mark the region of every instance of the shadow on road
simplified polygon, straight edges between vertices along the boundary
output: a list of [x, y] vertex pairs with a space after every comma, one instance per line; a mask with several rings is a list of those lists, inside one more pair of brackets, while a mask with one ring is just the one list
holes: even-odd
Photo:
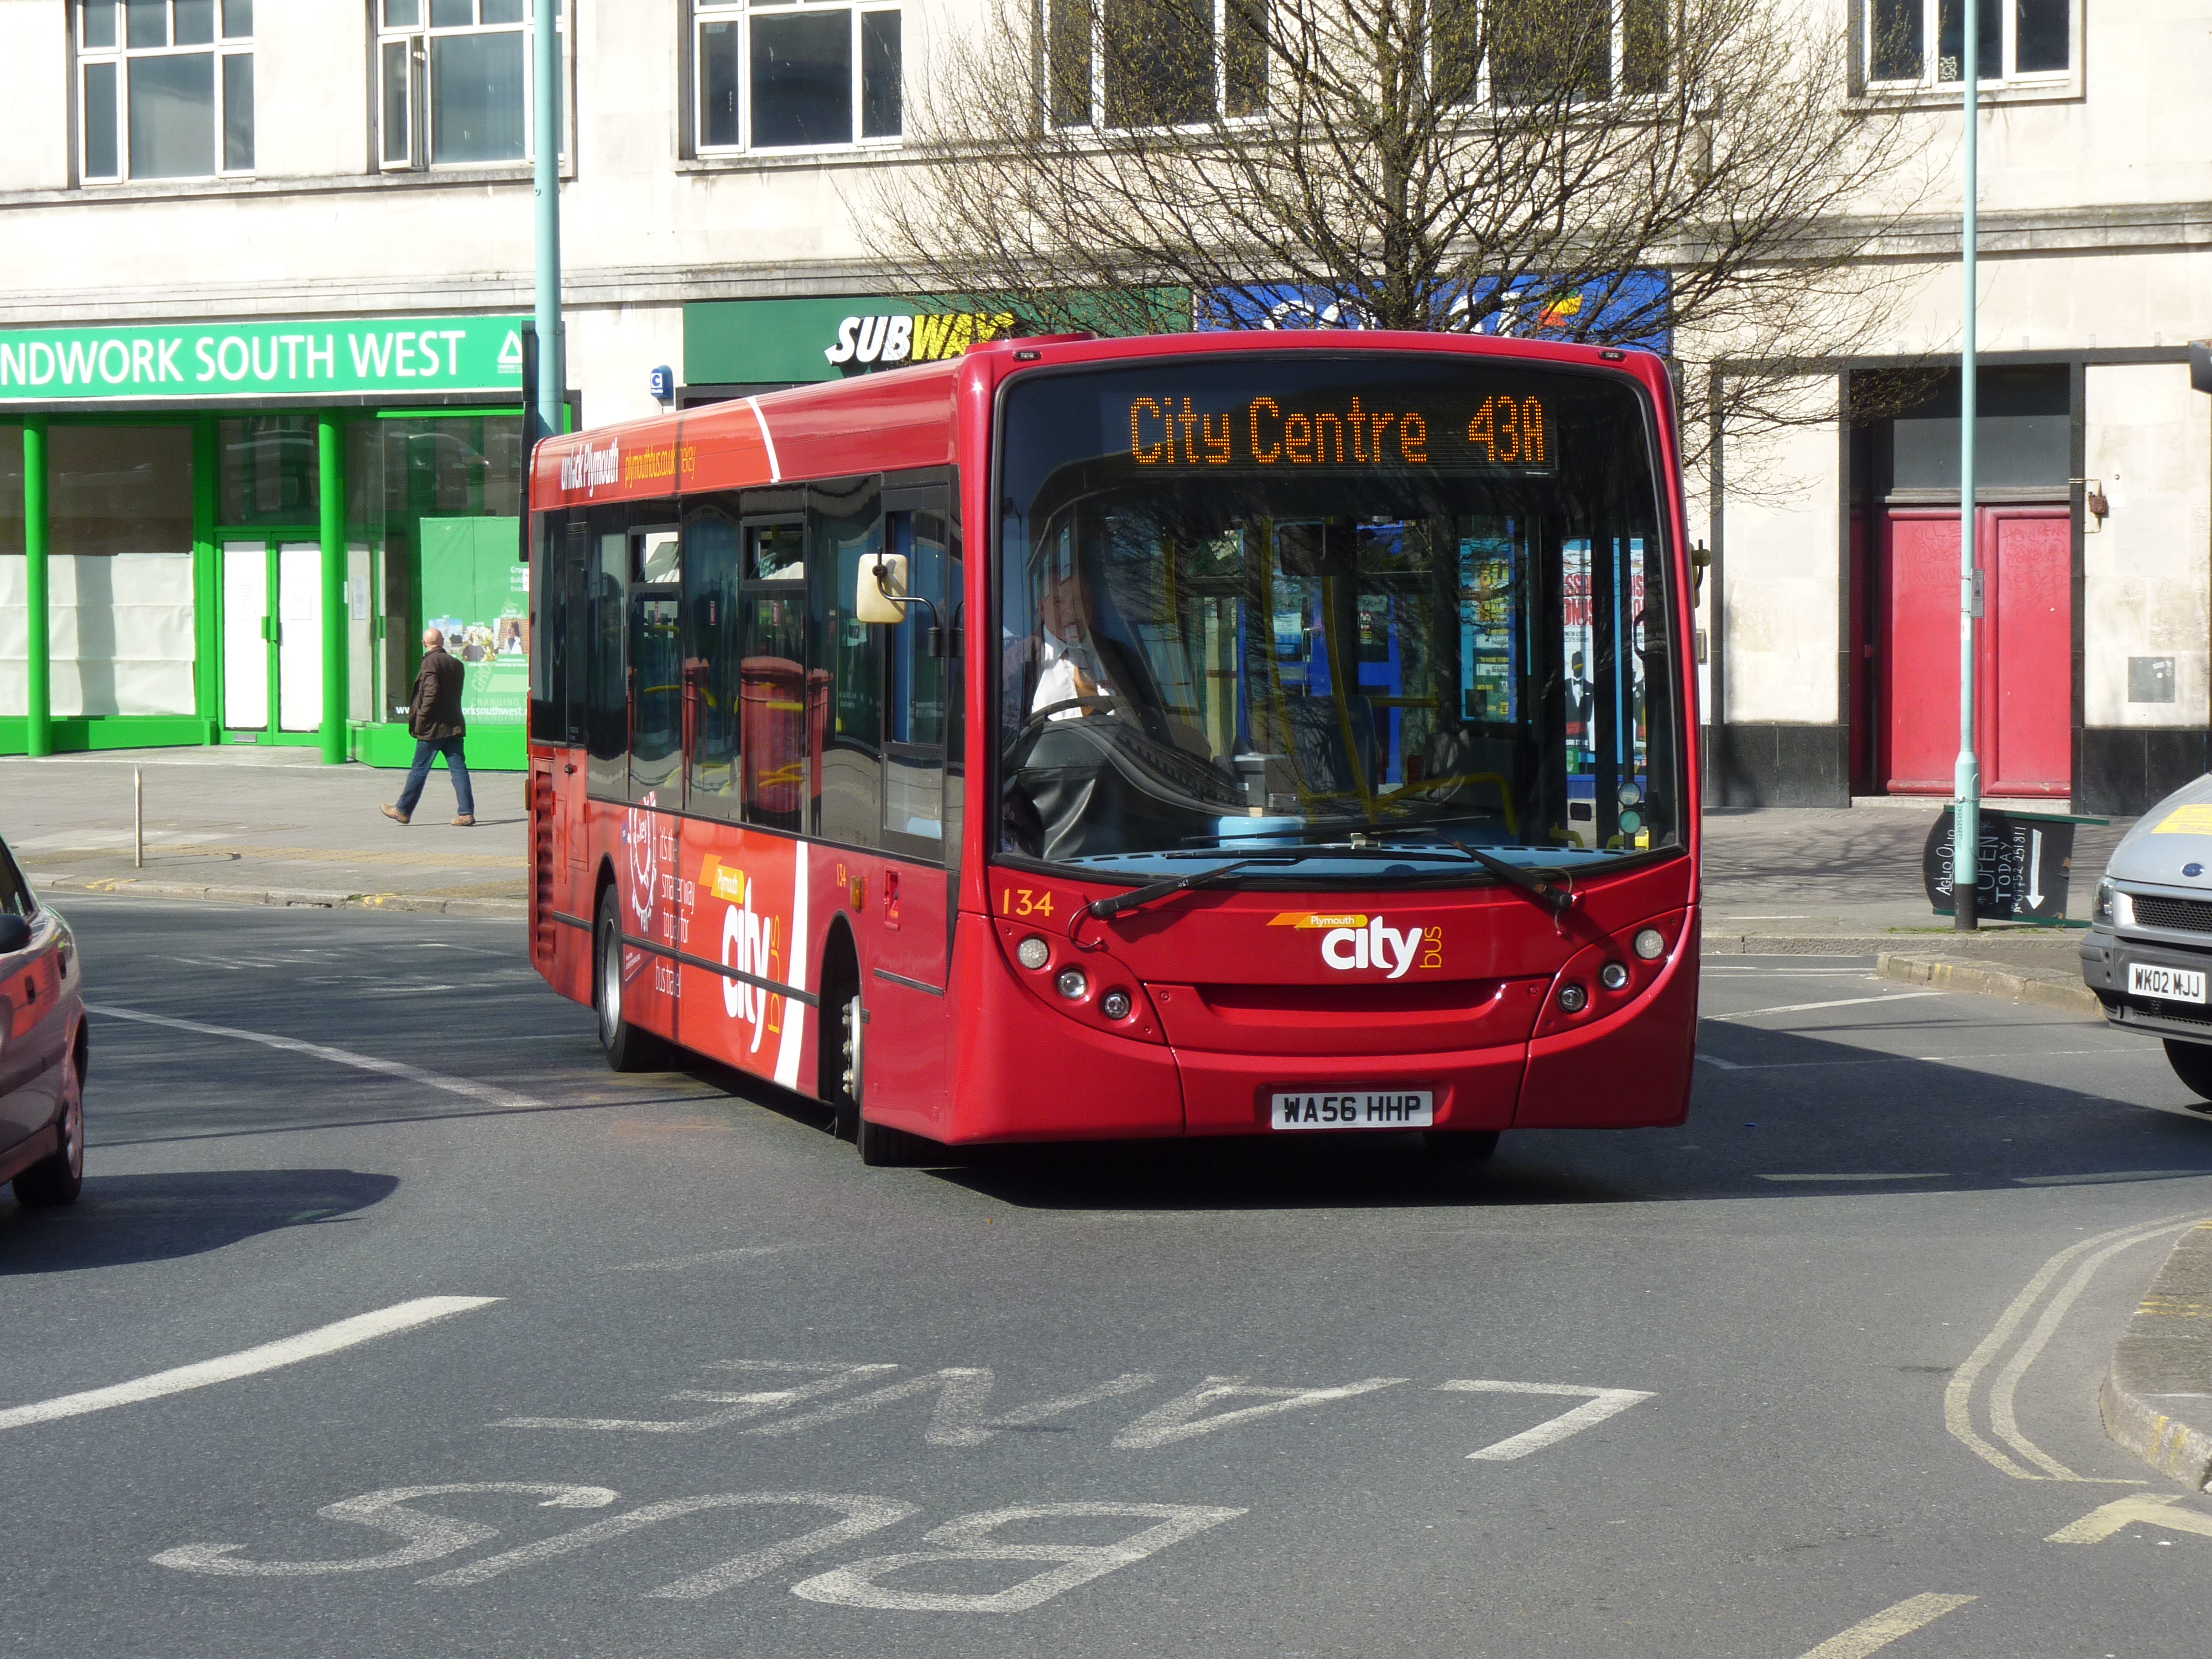
[[0, 1200], [0, 1276], [68, 1271], [173, 1259], [211, 1251], [261, 1233], [336, 1220], [380, 1203], [400, 1184], [394, 1176], [343, 1170], [283, 1169], [87, 1177], [79, 1202], [65, 1209], [34, 1210]]

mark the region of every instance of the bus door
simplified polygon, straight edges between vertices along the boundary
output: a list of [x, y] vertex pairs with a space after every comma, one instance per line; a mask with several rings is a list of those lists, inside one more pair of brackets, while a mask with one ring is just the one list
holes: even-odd
[[[628, 775], [622, 842], [626, 865], [620, 876], [625, 899], [624, 932], [667, 949], [680, 948], [684, 696], [679, 541], [672, 509], [663, 520], [641, 524], [635, 514], [629, 532], [630, 573], [625, 632]], [[635, 1019], [653, 1030], [674, 1037], [675, 963], [671, 957], [656, 957], [651, 972], [630, 981], [648, 993], [637, 998]]]

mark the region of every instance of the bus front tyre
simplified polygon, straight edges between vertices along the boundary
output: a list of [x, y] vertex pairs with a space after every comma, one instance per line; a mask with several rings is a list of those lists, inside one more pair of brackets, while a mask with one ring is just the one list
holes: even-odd
[[1424, 1149], [1431, 1158], [1451, 1163], [1473, 1163], [1488, 1159], [1496, 1152], [1500, 1136], [1500, 1132], [1430, 1129], [1424, 1131]]
[[614, 890], [611, 887], [602, 896], [596, 918], [593, 997], [599, 1039], [611, 1068], [619, 1073], [652, 1069], [662, 1055], [659, 1041], [623, 1019], [623, 966], [618, 907]]

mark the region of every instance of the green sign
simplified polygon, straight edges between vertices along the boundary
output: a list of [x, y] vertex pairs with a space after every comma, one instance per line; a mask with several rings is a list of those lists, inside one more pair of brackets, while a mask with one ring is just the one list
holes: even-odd
[[526, 720], [528, 695], [528, 568], [517, 562], [518, 521], [504, 517], [425, 518], [419, 520], [424, 629], [434, 628], [446, 636], [447, 648], [464, 663], [463, 714], [468, 726], [519, 726]]
[[467, 391], [520, 395], [523, 317], [481, 316], [260, 321], [132, 327], [0, 330], [0, 404], [108, 399], [201, 401], [379, 393], [407, 396]]
[[[862, 296], [694, 302], [684, 307], [684, 379], [688, 386], [830, 381], [856, 373], [957, 357], [972, 343], [1014, 331], [1018, 325], [1012, 311], [966, 307], [960, 302]], [[1170, 310], [1188, 317], [1188, 299], [1180, 290], [1158, 290]]]

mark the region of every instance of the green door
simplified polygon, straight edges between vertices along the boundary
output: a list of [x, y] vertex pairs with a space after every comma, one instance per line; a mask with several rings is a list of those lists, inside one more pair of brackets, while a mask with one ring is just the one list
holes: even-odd
[[217, 531], [222, 558], [222, 725], [233, 740], [310, 744], [317, 740], [324, 702], [321, 557], [318, 530], [305, 526], [281, 530]]

